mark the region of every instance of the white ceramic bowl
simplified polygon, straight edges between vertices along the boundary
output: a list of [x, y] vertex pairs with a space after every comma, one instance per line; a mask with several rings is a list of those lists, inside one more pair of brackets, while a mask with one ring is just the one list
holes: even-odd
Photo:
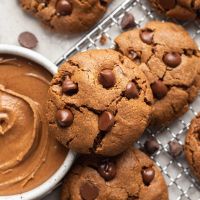
[[[57, 171], [45, 182], [41, 185], [34, 189], [30, 191], [20, 194], [8, 196], [0, 196], [0, 200], [32, 200], [36, 199], [38, 200], [42, 198], [56, 188], [59, 183], [63, 178], [69, 170], [71, 166], [74, 161], [76, 156], [75, 152], [74, 152], [70, 150], [68, 153], [66, 158], [63, 163]], [[31, 50], [24, 48], [16, 46], [0, 44], [0, 54], [8, 54], [20, 56], [28, 59], [42, 66], [50, 72], [51, 74], [55, 74], [57, 71], [57, 66], [55, 65], [50, 61], [41, 55]]]

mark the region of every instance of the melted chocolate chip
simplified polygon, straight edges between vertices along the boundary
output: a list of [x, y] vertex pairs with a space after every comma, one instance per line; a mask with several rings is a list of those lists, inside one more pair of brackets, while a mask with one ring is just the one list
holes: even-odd
[[105, 159], [107, 160], [102, 161], [99, 166], [98, 169], [99, 174], [107, 181], [109, 181], [113, 179], [116, 175], [116, 168], [114, 163], [109, 160]]
[[140, 33], [140, 37], [143, 42], [147, 44], [152, 44], [153, 42], [153, 36], [154, 32], [152, 30], [146, 29], [147, 30], [142, 30]]
[[155, 81], [152, 85], [151, 83], [151, 87], [154, 97], [160, 100], [161, 99], [166, 96], [167, 92], [168, 92], [168, 88], [167, 87], [161, 80], [159, 80]]
[[166, 10], [168, 10], [173, 9], [176, 5], [176, 0], [159, 0], [159, 4]]
[[138, 98], [139, 96], [139, 92], [135, 83], [133, 82], [129, 82], [126, 87], [125, 94], [124, 92], [125, 97], [129, 99], [134, 98]]
[[66, 78], [63, 83], [62, 86], [62, 92], [68, 95], [72, 95], [78, 92], [78, 85], [69, 79], [69, 77], [66, 77]]
[[108, 69], [104, 69], [106, 70], [102, 70], [99, 75], [99, 81], [103, 86], [105, 88], [109, 88], [114, 86], [116, 81], [115, 76], [115, 75], [112, 70]]
[[144, 184], [148, 186], [149, 184], [150, 186], [150, 184], [154, 178], [155, 174], [155, 170], [152, 168], [145, 168], [147, 169], [143, 169], [142, 172], [142, 176]]
[[73, 123], [74, 117], [72, 112], [68, 109], [64, 109], [62, 110], [58, 110], [56, 114], [56, 119], [59, 126], [64, 127], [68, 127]]
[[95, 200], [99, 195], [99, 190], [93, 183], [89, 182], [87, 182], [83, 183], [80, 187], [80, 194], [82, 199], [85, 200]]
[[99, 117], [98, 124], [99, 130], [104, 131], [108, 131], [113, 127], [114, 123], [114, 118], [113, 114], [107, 111], [104, 111]]
[[56, 11], [59, 15], [63, 16], [70, 15], [72, 12], [72, 4], [67, 0], [59, 0], [56, 5]]
[[133, 15], [130, 13], [126, 12], [123, 17], [121, 21], [121, 28], [124, 30], [132, 28], [136, 26], [135, 20]]
[[181, 64], [181, 56], [180, 54], [175, 52], [170, 52], [172, 53], [168, 53], [163, 56], [163, 62], [170, 67], [174, 68]]

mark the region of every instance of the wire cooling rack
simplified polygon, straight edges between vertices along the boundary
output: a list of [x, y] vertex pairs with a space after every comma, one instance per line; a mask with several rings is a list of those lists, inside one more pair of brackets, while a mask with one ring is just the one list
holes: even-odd
[[[197, 99], [194, 103], [190, 105], [190, 109], [185, 115], [178, 119], [172, 124], [167, 128], [155, 131], [148, 129], [144, 135], [137, 143], [138, 146], [141, 147], [146, 139], [149, 135], [156, 136], [157, 139], [160, 145], [160, 149], [152, 158], [157, 164], [161, 169], [166, 181], [168, 185], [168, 188], [170, 200], [200, 200], [200, 183], [193, 177], [183, 156], [177, 159], [172, 158], [168, 152], [168, 141], [177, 141], [181, 144], [184, 144], [185, 135], [191, 120], [191, 119], [195, 117], [200, 110], [200, 94]], [[120, 25], [120, 21], [126, 11], [130, 12], [134, 15], [137, 26], [140, 27], [144, 25], [148, 21], [157, 19], [162, 20], [169, 20], [169, 19], [158, 16], [151, 8], [146, 0], [125, 0], [124, 3], [108, 16], [105, 20], [100, 23], [88, 34], [71, 49], [65, 54], [57, 60], [56, 64], [59, 65], [63, 63], [68, 57], [80, 51], [88, 50], [89, 49], [110, 48], [114, 47], [114, 38], [122, 32]], [[200, 25], [197, 21], [195, 22], [182, 24], [190, 33], [195, 40], [200, 46]], [[99, 41], [103, 33], [107, 37], [107, 41], [105, 45], [101, 45]]]

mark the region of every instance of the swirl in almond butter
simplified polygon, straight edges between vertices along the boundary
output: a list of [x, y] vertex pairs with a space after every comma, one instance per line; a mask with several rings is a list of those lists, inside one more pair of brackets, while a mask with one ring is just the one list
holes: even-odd
[[59, 167], [62, 163], [66, 155], [65, 151], [51, 136], [48, 130], [48, 126], [45, 114], [45, 104], [49, 81], [51, 77], [48, 72], [35, 64], [21, 58], [17, 58], [13, 60], [3, 60], [7, 62], [0, 62], [0, 145], [1, 149], [0, 158], [0, 196], [5, 195], [10, 195], [24, 192], [34, 188], [46, 181]]

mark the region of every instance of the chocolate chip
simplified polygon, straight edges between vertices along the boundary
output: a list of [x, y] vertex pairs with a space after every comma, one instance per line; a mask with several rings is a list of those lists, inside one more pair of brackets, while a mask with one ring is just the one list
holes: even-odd
[[33, 33], [29, 32], [23, 32], [19, 35], [18, 40], [19, 44], [24, 47], [30, 49], [32, 49], [36, 47], [38, 42], [37, 38], [36, 37]]
[[106, 7], [108, 3], [107, 2], [106, 0], [99, 0], [100, 4], [104, 7]]
[[63, 127], [67, 127], [71, 125], [73, 123], [74, 117], [72, 112], [68, 109], [64, 109], [62, 110], [58, 110], [56, 114], [56, 118], [57, 122], [59, 125], [59, 126]]
[[147, 44], [152, 44], [153, 42], [153, 34], [154, 34], [152, 30], [146, 29], [147, 30], [142, 30], [140, 33], [140, 37], [143, 42]]
[[83, 183], [80, 187], [80, 194], [82, 199], [85, 200], [95, 200], [99, 195], [99, 190], [93, 183], [89, 182], [87, 182]]
[[116, 81], [115, 76], [112, 70], [108, 69], [104, 69], [106, 70], [102, 70], [100, 73], [99, 77], [99, 81], [103, 86], [105, 88], [109, 88], [114, 86]]
[[158, 151], [159, 149], [159, 144], [156, 139], [155, 137], [149, 137], [144, 144], [144, 151], [149, 154], [151, 155]]
[[62, 86], [62, 92], [68, 95], [72, 95], [78, 92], [78, 85], [71, 80], [70, 81], [69, 77], [66, 77], [66, 78], [63, 83]]
[[159, 1], [158, 5], [159, 3], [165, 10], [169, 10], [174, 8], [176, 5], [176, 0], [159, 0]]
[[168, 88], [167, 87], [161, 80], [159, 80], [155, 81], [152, 85], [151, 83], [151, 87], [154, 97], [160, 100], [161, 99], [166, 96], [167, 92], [168, 92]]
[[98, 171], [101, 176], [107, 181], [109, 181], [113, 179], [116, 175], [116, 168], [114, 163], [107, 159], [105, 160], [104, 160], [99, 164]]
[[177, 142], [175, 141], [171, 141], [167, 144], [169, 144], [169, 151], [171, 155], [171, 156], [176, 157], [180, 156], [182, 154], [183, 150], [183, 146]]
[[135, 20], [133, 15], [130, 13], [126, 12], [123, 17], [121, 21], [121, 28], [124, 30], [132, 28], [136, 26]]
[[114, 118], [113, 114], [107, 111], [104, 111], [99, 117], [98, 124], [99, 130], [104, 131], [109, 131], [112, 127], [114, 124]]
[[70, 15], [72, 12], [72, 4], [67, 0], [59, 0], [56, 5], [56, 11], [59, 15], [63, 16]]
[[196, 13], [197, 17], [199, 17], [200, 15], [200, 9], [199, 9], [195, 11], [197, 12]]
[[175, 52], [170, 52], [172, 53], [168, 53], [163, 56], [163, 62], [170, 67], [174, 68], [181, 64], [181, 58], [180, 54]]
[[126, 98], [131, 99], [131, 98], [135, 98], [139, 97], [139, 92], [135, 83], [133, 82], [129, 82], [126, 87], [125, 93], [124, 94]]
[[155, 174], [155, 170], [152, 168], [146, 168], [142, 170], [142, 176], [144, 184], [148, 186], [149, 184], [150, 186], [150, 184], [154, 178]]

